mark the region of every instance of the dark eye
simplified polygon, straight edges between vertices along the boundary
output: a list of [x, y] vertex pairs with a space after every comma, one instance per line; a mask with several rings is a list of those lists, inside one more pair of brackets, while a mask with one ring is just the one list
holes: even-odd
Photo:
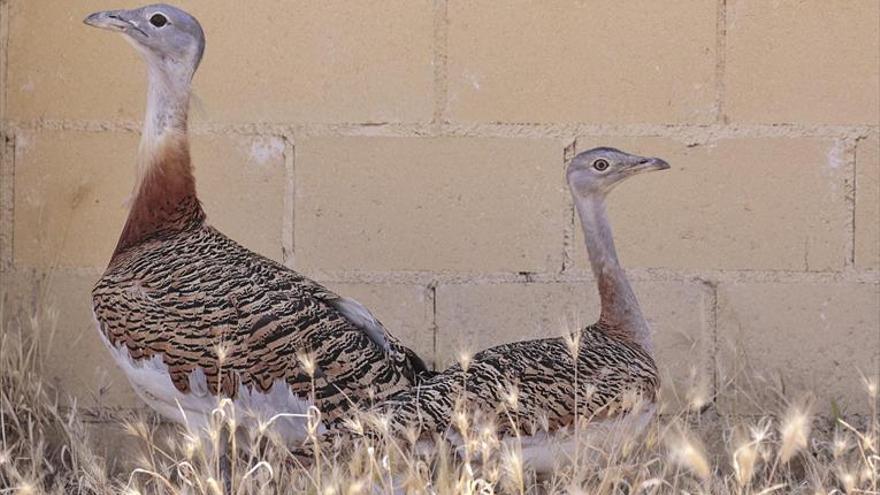
[[596, 170], [600, 171], [604, 171], [609, 167], [609, 163], [606, 160], [602, 159], [597, 159], [597, 160], [593, 162], [593, 166]]
[[158, 28], [164, 27], [168, 23], [168, 19], [163, 15], [159, 13], [155, 13], [150, 19], [150, 23], [154, 26]]

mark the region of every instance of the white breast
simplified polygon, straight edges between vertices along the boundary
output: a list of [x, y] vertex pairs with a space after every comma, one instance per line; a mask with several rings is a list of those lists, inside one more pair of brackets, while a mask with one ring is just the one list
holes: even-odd
[[622, 443], [628, 439], [638, 438], [654, 416], [656, 408], [655, 404], [648, 404], [645, 408], [611, 419], [589, 422], [576, 437], [570, 429], [549, 433], [541, 433], [520, 439], [510, 439], [506, 442], [513, 447], [521, 446], [522, 458], [525, 465], [540, 473], [550, 473], [576, 460], [580, 462], [591, 461], [586, 457], [595, 456], [599, 452], [610, 452], [619, 450]]
[[[636, 438], [643, 432], [655, 414], [656, 406], [648, 403], [644, 408], [616, 418], [590, 422], [576, 436], [570, 428], [563, 429], [552, 432], [543, 432], [517, 437], [506, 437], [502, 439], [506, 449], [518, 453], [524, 467], [532, 469], [538, 473], [552, 473], [576, 460], [580, 463], [591, 461], [586, 457], [601, 452], [610, 452], [619, 447], [624, 440]], [[417, 446], [418, 452], [429, 453], [437, 449], [433, 440], [420, 441]], [[460, 453], [464, 447], [461, 437], [456, 433], [448, 433], [447, 437]]]
[[[125, 346], [113, 346], [104, 334], [96, 320], [99, 335], [118, 365], [125, 373], [138, 396], [165, 419], [184, 425], [190, 430], [205, 434], [210, 424], [211, 413], [220, 407], [220, 399], [209, 392], [206, 376], [200, 368], [189, 375], [189, 393], [182, 393], [172, 383], [168, 369], [159, 356], [137, 361], [133, 360]], [[267, 425], [269, 429], [281, 436], [288, 446], [297, 446], [306, 438], [308, 421], [307, 416], [312, 403], [293, 394], [287, 384], [278, 379], [267, 392], [256, 391], [241, 385], [236, 397], [232, 402], [238, 423], [247, 428], [256, 428]], [[321, 434], [325, 429], [321, 424], [316, 433]]]

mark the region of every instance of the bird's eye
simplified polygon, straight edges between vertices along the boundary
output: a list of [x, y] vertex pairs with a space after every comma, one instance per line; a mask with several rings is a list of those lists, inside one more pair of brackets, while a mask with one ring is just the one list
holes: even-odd
[[593, 162], [593, 166], [596, 170], [600, 171], [604, 171], [609, 167], [609, 163], [606, 160], [602, 159], [597, 159], [597, 160]]
[[160, 13], [155, 13], [150, 19], [150, 23], [154, 26], [158, 28], [164, 27], [168, 23], [168, 19], [164, 15]]

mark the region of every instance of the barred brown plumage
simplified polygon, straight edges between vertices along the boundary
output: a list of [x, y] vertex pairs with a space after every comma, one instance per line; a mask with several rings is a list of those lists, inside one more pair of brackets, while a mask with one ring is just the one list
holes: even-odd
[[[610, 148], [598, 148], [578, 154], [568, 166], [567, 178], [581, 221], [592, 269], [597, 282], [602, 309], [598, 322], [566, 337], [541, 339], [504, 344], [479, 352], [465, 363], [456, 364], [409, 390], [403, 391], [367, 411], [389, 419], [391, 432], [401, 439], [412, 438], [406, 431], [417, 427], [417, 438], [430, 441], [436, 434], [453, 440], [459, 435], [454, 419], [459, 411], [470, 412], [489, 419], [500, 434], [522, 440], [563, 431], [578, 421], [587, 420], [592, 431], [620, 432], [622, 424], [632, 432], [642, 427], [653, 413], [660, 380], [654, 359], [651, 335], [634, 293], [618, 260], [604, 206], [605, 197], [620, 181], [643, 172], [670, 168], [663, 160], [632, 155]], [[540, 440], [530, 449], [523, 449], [524, 462], [539, 470], [549, 470], [567, 454], [560, 438], [551, 437], [542, 446]], [[329, 442], [334, 436], [350, 432], [332, 430], [325, 433], [321, 442]], [[299, 457], [308, 459], [309, 449], [305, 447], [296, 452]]]
[[[325, 425], [333, 424], [351, 405], [384, 399], [415, 384], [427, 370], [417, 355], [397, 341], [359, 302], [341, 297], [282, 265], [251, 252], [208, 225], [196, 194], [187, 138], [187, 113], [191, 80], [204, 50], [204, 36], [198, 22], [190, 15], [169, 5], [152, 5], [140, 9], [96, 13], [86, 19], [86, 24], [121, 32], [135, 45], [148, 64], [150, 80], [147, 109], [138, 164], [138, 177], [128, 218], [109, 266], [93, 290], [93, 307], [101, 336], [141, 397], [158, 412], [173, 420], [202, 427], [221, 396], [230, 398], [243, 408], [265, 417], [280, 413], [305, 413], [310, 405], [318, 406]], [[292, 442], [304, 438], [306, 420], [287, 417], [274, 423], [284, 437]], [[159, 11], [169, 20], [159, 27], [147, 21]], [[305, 368], [300, 362], [300, 355], [314, 355], [314, 367]]]
[[[361, 328], [355, 326], [333, 306], [341, 298], [323, 287], [271, 261], [250, 252], [205, 224], [161, 235], [119, 252], [93, 290], [94, 312], [110, 345], [125, 348], [134, 361], [160, 356], [177, 391], [190, 393], [190, 375], [198, 369], [204, 373], [208, 392], [234, 398], [241, 386], [266, 394], [279, 379], [288, 385], [298, 397], [309, 397], [312, 380], [296, 361], [297, 352], [315, 353], [315, 403], [332, 423], [351, 403], [364, 400], [371, 385], [378, 400], [412, 385], [424, 368], [419, 359], [389, 334], [389, 351], [375, 344]], [[225, 347], [225, 359], [218, 357], [219, 348]]]
[[[582, 329], [576, 359], [564, 338], [551, 338], [503, 344], [477, 353], [465, 369], [457, 363], [409, 390], [401, 392], [375, 407], [372, 411], [392, 418], [395, 426], [401, 430], [416, 424], [427, 435], [445, 433], [450, 426], [457, 401], [496, 418], [495, 423], [500, 434], [529, 436], [545, 425], [552, 431], [573, 423], [575, 410], [582, 417], [601, 420], [627, 412], [631, 406], [625, 392], [632, 392], [651, 402], [654, 398], [659, 381], [655, 363], [651, 356], [637, 344], [612, 337], [605, 326], [600, 323]], [[516, 405], [510, 405], [506, 398], [512, 389], [516, 391]], [[547, 424], [540, 424], [539, 419], [547, 419]]]

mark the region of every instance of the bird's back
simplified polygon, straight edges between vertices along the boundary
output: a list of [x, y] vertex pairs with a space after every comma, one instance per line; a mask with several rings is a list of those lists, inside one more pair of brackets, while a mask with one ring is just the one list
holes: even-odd
[[615, 338], [598, 324], [582, 330], [576, 346], [562, 338], [551, 338], [510, 343], [487, 349], [475, 355], [466, 370], [459, 364], [453, 366], [409, 390], [401, 392], [378, 406], [375, 411], [388, 415], [401, 430], [418, 424], [428, 436], [434, 433], [444, 433], [449, 430], [457, 406], [490, 417], [503, 435], [532, 435], [541, 430], [552, 431], [572, 425], [576, 416], [597, 422], [627, 414], [640, 401], [653, 401], [659, 384], [656, 366], [651, 356], [636, 344]]
[[94, 310], [101, 334], [140, 395], [164, 415], [181, 420], [173, 401], [183, 400], [194, 410], [204, 414], [216, 405], [216, 397], [229, 397], [264, 412], [300, 412], [313, 403], [323, 412], [325, 420], [333, 422], [354, 403], [362, 403], [372, 392], [379, 401], [413, 385], [424, 367], [416, 355], [385, 333], [386, 345], [377, 345], [376, 337], [351, 321], [339, 307], [340, 297], [320, 285], [272, 261], [251, 252], [207, 225], [155, 237], [118, 253], [93, 290]]

